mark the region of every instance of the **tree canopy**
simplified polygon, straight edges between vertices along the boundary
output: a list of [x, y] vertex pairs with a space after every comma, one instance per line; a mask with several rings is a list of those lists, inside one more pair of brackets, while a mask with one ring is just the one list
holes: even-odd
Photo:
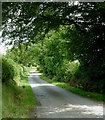
[[[68, 2], [54, 2], [56, 3], [50, 2], [25, 2], [21, 2], [5, 3], [4, 1], [3, 6], [3, 14], [2, 12], [3, 18], [2, 22], [3, 26], [3, 39], [5, 35], [6, 39], [8, 37], [12, 39], [13, 40], [9, 43], [14, 42], [12, 43], [17, 44], [17, 42], [30, 43], [30, 42], [35, 43], [36, 40], [37, 42], [37, 38], [39, 38], [41, 33], [41, 39], [44, 35], [44, 34], [48, 32], [49, 30], [58, 28], [61, 25], [69, 25], [74, 24], [77, 30], [78, 29], [81, 33], [90, 32], [92, 31], [93, 29], [96, 34], [96, 31], [102, 29], [104, 30], [104, 24], [105, 18], [103, 17], [104, 15], [105, 3], [80, 3], [76, 5], [76, 4]], [[98, 34], [100, 33], [98, 32], [97, 32]]]
[[[8, 44], [14, 44], [16, 48], [19, 44], [26, 45], [37, 44], [35, 48], [37, 52], [36, 54], [38, 58], [39, 64], [43, 68], [45, 73], [50, 73], [56, 75], [60, 72], [64, 70], [62, 66], [65, 65], [65, 60], [69, 62], [70, 61], [79, 60], [80, 64], [78, 72], [74, 75], [79, 79], [80, 79], [84, 81], [85, 86], [87, 86], [85, 83], [87, 83], [91, 86], [96, 85], [95, 89], [99, 88], [100, 85], [102, 90], [104, 89], [105, 83], [105, 77], [104, 79], [105, 73], [105, 16], [104, 18], [105, 12], [105, 3], [93, 2], [95, 3], [79, 2], [78, 4], [67, 2], [30, 2], [19, 2], [7, 3], [3, 2], [3, 18], [2, 22], [3, 40], [5, 42]], [[88, 79], [87, 82], [83, 79]], [[7, 39], [11, 39], [8, 42]]]

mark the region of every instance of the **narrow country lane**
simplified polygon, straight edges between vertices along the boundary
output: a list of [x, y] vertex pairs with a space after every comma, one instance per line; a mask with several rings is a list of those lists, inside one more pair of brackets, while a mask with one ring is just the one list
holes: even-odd
[[40, 73], [37, 73], [33, 72], [28, 78], [30, 84], [33, 90], [35, 98], [39, 102], [39, 106], [35, 107], [31, 113], [32, 116], [37, 116], [37, 118], [103, 118], [103, 104], [100, 102], [95, 101], [78, 95], [71, 93], [73, 92], [66, 91], [66, 90], [59, 87], [53, 85], [39, 78]]

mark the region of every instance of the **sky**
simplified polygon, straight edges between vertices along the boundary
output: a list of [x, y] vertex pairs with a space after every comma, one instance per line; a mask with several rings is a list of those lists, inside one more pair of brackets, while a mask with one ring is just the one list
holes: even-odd
[[[6, 54], [6, 47], [2, 44], [0, 44], [0, 53], [2, 54]], [[1, 41], [1, 40], [0, 39], [0, 41]]]
[[[6, 49], [5, 45], [1, 42], [2, 40], [2, 38], [0, 38], [0, 52], [1, 54], [5, 54], [6, 53]], [[0, 32], [0, 37], [2, 34], [2, 32]]]
[[1, 38], [0, 41], [0, 52], [3, 56], [4, 55], [6, 54], [6, 50], [11, 48], [13, 46], [5, 46], [5, 44], [3, 43], [1, 43]]
[[[6, 47], [4, 43], [2, 43], [2, 38], [0, 38], [0, 53], [2, 54], [6, 54], [7, 46]], [[0, 32], [0, 37], [2, 34], [2, 32]], [[9, 46], [8, 48], [10, 48]]]

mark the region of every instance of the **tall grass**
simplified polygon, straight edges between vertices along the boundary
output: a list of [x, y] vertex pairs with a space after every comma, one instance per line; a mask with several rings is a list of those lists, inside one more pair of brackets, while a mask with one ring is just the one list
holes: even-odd
[[12, 81], [4, 83], [3, 82], [2, 89], [2, 103], [3, 101], [2, 106], [2, 117], [5, 118], [30, 118], [29, 110], [34, 106], [36, 106], [36, 101], [35, 101], [33, 93], [31, 87], [28, 82], [27, 77], [28, 76], [24, 76], [20, 81], [19, 86], [18, 86]]

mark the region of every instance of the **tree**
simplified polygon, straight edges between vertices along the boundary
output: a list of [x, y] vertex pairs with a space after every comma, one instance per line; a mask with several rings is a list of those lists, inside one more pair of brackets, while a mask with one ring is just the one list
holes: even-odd
[[[98, 89], [100, 85], [102, 89], [104, 89], [105, 83], [105, 78], [104, 80], [105, 72], [105, 20], [105, 16], [104, 18], [105, 10], [105, 3], [80, 3], [76, 5], [75, 4], [71, 4], [68, 2], [62, 3], [58, 2], [54, 3], [48, 2], [38, 3], [29, 2], [31, 3], [25, 3], [21, 2], [23, 3], [3, 3], [3, 38], [9, 37], [11, 40], [8, 44], [14, 43], [12, 44], [25, 43], [31, 43], [32, 44], [43, 40], [42, 45], [43, 46], [44, 41], [43, 41], [46, 36], [49, 32], [49, 31], [54, 29], [58, 31], [60, 26], [67, 26], [69, 27], [65, 28], [66, 32], [61, 34], [62, 38], [65, 39], [66, 47], [68, 49], [67, 56], [69, 58], [72, 60], [78, 59], [80, 63], [80, 71], [85, 74], [81, 74], [85, 77], [89, 76], [88, 77], [89, 80], [89, 84], [94, 85], [96, 82], [96, 88], [94, 89]], [[51, 39], [49, 39], [49, 44], [50, 42], [52, 47], [56, 45], [57, 44], [52, 44]], [[43, 50], [43, 54], [40, 59], [43, 62], [42, 60], [44, 55], [44, 51]], [[54, 43], [59, 43], [58, 39], [56, 39]], [[71, 24], [73, 29], [70, 28]], [[55, 50], [54, 53], [56, 53]]]
[[21, 43], [22, 44], [20, 44], [16, 47], [11, 48], [13, 49], [8, 49], [5, 56], [8, 58], [9, 58], [13, 59], [16, 63], [21, 64], [23, 64], [25, 66], [35, 65], [36, 60], [35, 56], [36, 57], [35, 53], [36, 54], [35, 50], [36, 50], [33, 44], [33, 46], [27, 46]]
[[[40, 37], [40, 33], [44, 32], [43, 33], [43, 34], [47, 33], [49, 30], [54, 29], [59, 27], [59, 25], [69, 25], [74, 24], [77, 29], [83, 34], [91, 29], [94, 25], [98, 27], [101, 26], [103, 27], [104, 25], [103, 24], [105, 4], [103, 3], [80, 3], [77, 5], [64, 2], [64, 3], [57, 2], [53, 3], [45, 2], [41, 3], [35, 2], [25, 3], [27, 2], [17, 3], [5, 3], [4, 1], [3, 6], [3, 21], [2, 19], [3, 27], [3, 39], [4, 37], [5, 36], [10, 38], [13, 40], [9, 43], [11, 44], [11, 42], [15, 44], [19, 43], [17, 42], [33, 43]], [[93, 15], [94, 13], [94, 17]]]

